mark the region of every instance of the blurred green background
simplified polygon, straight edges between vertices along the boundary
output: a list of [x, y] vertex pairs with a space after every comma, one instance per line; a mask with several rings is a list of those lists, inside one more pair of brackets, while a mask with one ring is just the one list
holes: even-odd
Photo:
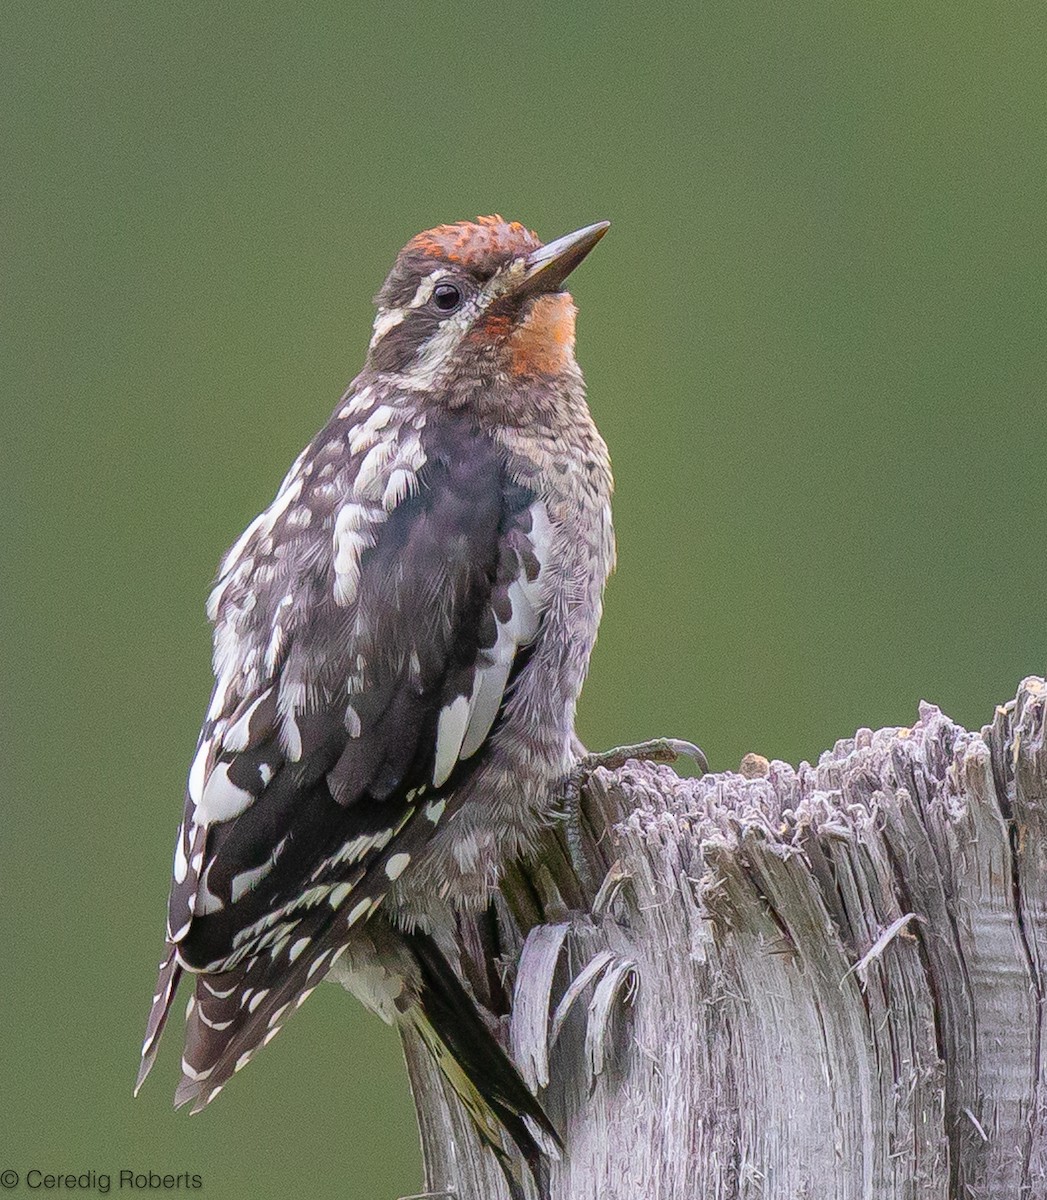
[[2, 92], [5, 704], [4, 834], [0, 846], [0, 1169], [197, 1171], [211, 1197], [394, 1198], [421, 1186], [416, 1134], [395, 1038], [335, 988], [321, 989], [286, 1033], [200, 1118], [170, 1110], [179, 1049], [177, 1019], [142, 1098], [129, 1098], [160, 945], [170, 854], [185, 772], [210, 684], [204, 598], [219, 555], [264, 503], [363, 360], [375, 292], [401, 243], [436, 222], [500, 210], [551, 237], [606, 217], [614, 229], [576, 278], [580, 357], [616, 467], [620, 560], [579, 722], [594, 748], [661, 733], [698, 739], [721, 770], [751, 749], [798, 761], [863, 725], [909, 724], [923, 696], [974, 727], [1045, 661], [1045, 237], [1047, 11], [1038, 3], [713, 2], [645, 11], [636, 5], [172, 4], [4, 4]]

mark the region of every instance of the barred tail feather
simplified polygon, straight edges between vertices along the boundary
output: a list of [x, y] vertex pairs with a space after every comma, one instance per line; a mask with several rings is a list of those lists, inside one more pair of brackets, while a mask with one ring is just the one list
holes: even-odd
[[141, 1052], [141, 1063], [133, 1094], [137, 1096], [154, 1063], [163, 1031], [183, 969], [177, 960], [176, 947], [170, 941], [167, 946], [168, 956], [160, 963], [157, 985], [147, 1023], [146, 1033]]
[[326, 903], [308, 911], [297, 921], [273, 928], [277, 940], [228, 970], [197, 974], [195, 994], [188, 1008], [182, 1079], [175, 1093], [176, 1108], [193, 1101], [192, 1113], [197, 1113], [213, 1100], [225, 1083], [279, 1033], [289, 1016], [308, 998], [346, 948], [353, 923], [368, 906], [365, 902], [361, 909], [333, 914]]

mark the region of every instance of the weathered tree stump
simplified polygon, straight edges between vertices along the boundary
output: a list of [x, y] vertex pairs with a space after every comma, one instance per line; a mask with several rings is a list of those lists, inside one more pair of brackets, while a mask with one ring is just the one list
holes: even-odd
[[[1042, 1039], [1047, 956], [1047, 688], [1031, 677], [980, 733], [966, 732], [927, 704], [913, 729], [863, 730], [799, 769], [749, 756], [739, 772], [682, 780], [668, 768], [632, 763], [616, 773], [597, 771], [583, 794], [589, 886], [572, 872], [561, 832], [551, 836], [532, 864], [511, 874], [493, 913], [461, 927], [462, 970], [478, 1000], [503, 1022], [513, 1056], [563, 1134], [566, 1151], [552, 1167], [552, 1200], [907, 1200], [1047, 1197], [1047, 1057]], [[419, 1117], [429, 1190], [466, 1200], [507, 1198], [504, 1180], [419, 1046], [405, 1046]]]

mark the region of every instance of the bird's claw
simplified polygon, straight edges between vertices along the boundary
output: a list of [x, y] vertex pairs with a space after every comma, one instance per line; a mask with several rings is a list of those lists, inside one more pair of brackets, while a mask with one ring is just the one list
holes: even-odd
[[709, 770], [707, 758], [702, 750], [694, 744], [684, 740], [672, 738], [659, 738], [636, 744], [622, 746], [606, 751], [587, 755], [579, 765], [588, 774], [600, 766], [610, 770], [619, 769], [631, 760], [661, 763], [673, 763], [682, 757], [690, 758], [697, 766], [701, 774], [706, 774]]
[[583, 785], [596, 769], [618, 770], [631, 760], [672, 764], [682, 757], [690, 758], [698, 768], [700, 776], [709, 772], [708, 760], [701, 748], [685, 740], [672, 738], [657, 738], [645, 742], [616, 747], [610, 750], [588, 754], [573, 767], [563, 783], [562, 805], [568, 851], [573, 868], [582, 882], [591, 882], [589, 869], [583, 851], [581, 825], [581, 792]]

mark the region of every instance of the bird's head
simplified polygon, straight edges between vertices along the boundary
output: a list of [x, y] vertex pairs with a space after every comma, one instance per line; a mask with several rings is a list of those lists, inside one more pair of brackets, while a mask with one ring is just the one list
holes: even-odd
[[606, 221], [591, 225], [545, 245], [523, 225], [494, 216], [441, 226], [417, 235], [403, 249], [376, 299], [378, 309], [367, 364], [373, 371], [396, 375], [401, 386], [423, 391], [456, 375], [477, 379], [498, 377], [555, 377], [573, 369], [575, 307], [571, 295], [561, 289], [564, 281], [610, 227]]

